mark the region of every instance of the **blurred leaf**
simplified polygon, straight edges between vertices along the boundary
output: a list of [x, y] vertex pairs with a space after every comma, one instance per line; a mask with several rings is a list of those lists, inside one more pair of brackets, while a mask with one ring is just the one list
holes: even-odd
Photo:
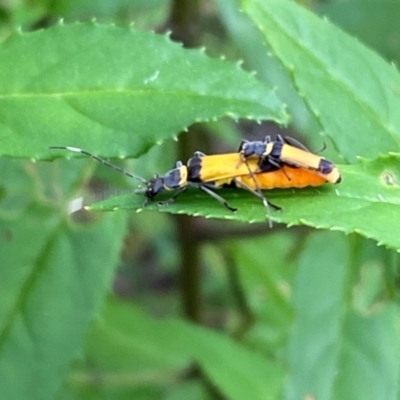
[[[97, 311], [104, 295], [108, 290], [110, 278], [117, 260], [125, 225], [123, 215], [98, 218], [84, 224], [68, 224], [60, 204], [39, 191], [41, 166], [28, 170], [31, 177], [37, 175], [33, 181], [36, 191], [31, 191], [30, 202], [26, 199], [23, 205], [10, 214], [2, 213], [0, 219], [0, 257], [2, 264], [0, 280], [5, 284], [0, 294], [0, 398], [31, 399], [53, 399], [55, 393], [63, 382], [71, 363], [78, 355], [87, 325]], [[61, 181], [60, 187], [64, 188], [71, 182], [67, 179]], [[8, 174], [15, 167], [9, 161]]]
[[81, 16], [86, 14], [94, 16], [102, 15], [107, 16], [112, 16], [116, 17], [120, 12], [130, 8], [137, 9], [150, 9], [161, 5], [164, 3], [169, 3], [169, 0], [115, 0], [111, 2], [107, 0], [58, 0], [54, 5], [55, 11], [59, 13], [62, 17], [70, 13]]
[[98, 21], [105, 22], [129, 24], [133, 22], [136, 29], [146, 28], [149, 30], [153, 29], [164, 22], [168, 15], [170, 7], [170, 0], [116, 0], [112, 1], [106, 0], [60, 0], [50, 2], [52, 16], [61, 17], [67, 21], [78, 21], [90, 20], [94, 18]]
[[292, 321], [293, 313], [291, 302], [291, 287], [294, 274], [295, 249], [296, 239], [289, 231], [285, 231], [263, 236], [227, 242], [227, 247], [238, 271], [240, 285], [242, 286], [246, 300], [253, 317], [253, 323], [246, 333], [246, 342], [259, 343], [259, 349], [267, 354], [275, 354], [282, 358], [282, 351], [286, 344], [288, 332]]
[[[189, 361], [188, 355], [175, 344], [174, 331], [153, 329], [158, 324], [138, 308], [112, 299], [107, 302], [100, 321], [95, 324], [90, 331], [86, 343], [88, 367], [94, 366], [94, 370], [106, 373], [121, 373], [128, 371], [137, 377], [136, 386], [157, 379], [167, 382], [176, 377], [173, 370], [183, 369]], [[159, 322], [161, 328], [163, 323]]]
[[400, 21], [400, 4], [398, 1], [376, 0], [344, 0], [325, 3], [318, 3], [316, 11], [319, 13], [326, 16], [343, 29], [349, 33], [357, 37], [366, 44], [374, 49], [390, 61], [400, 62], [400, 46], [399, 42], [400, 32], [399, 19]]
[[80, 391], [75, 387], [69, 386], [63, 388], [63, 391], [58, 394], [55, 400], [151, 400], [164, 399], [163, 394], [155, 387], [148, 386], [146, 387], [134, 388], [126, 389], [118, 386], [118, 381], [117, 384], [110, 388], [101, 387], [100, 389], [92, 390], [87, 390], [87, 389]]
[[[58, 153], [47, 149], [52, 145], [70, 145], [87, 149], [96, 154], [112, 156], [138, 156], [156, 144], [174, 136], [194, 122], [205, 121], [227, 115], [236, 118], [272, 119], [281, 123], [286, 123], [288, 118], [283, 106], [273, 91], [268, 89], [252, 76], [244, 72], [238, 65], [207, 57], [201, 50], [185, 50], [178, 44], [171, 42], [168, 37], [136, 31], [130, 28], [121, 28], [90, 23], [86, 24], [58, 25], [46, 30], [14, 35], [0, 45], [0, 56], [3, 61], [3, 67], [0, 72], [0, 136], [2, 154], [18, 157], [53, 157]], [[25, 63], [20, 63], [22, 53]]]
[[204, 384], [198, 381], [190, 380], [192, 381], [184, 382], [182, 384], [175, 388], [169, 391], [169, 393], [162, 399], [167, 400], [212, 400], [213, 396], [208, 394], [206, 389], [204, 388]]
[[264, 400], [271, 399], [276, 399], [280, 392], [283, 379], [284, 378], [283, 369], [278, 363], [273, 363], [264, 358], [258, 353], [247, 349], [215, 333], [199, 327], [185, 327], [184, 323], [179, 323], [181, 330], [180, 336], [181, 340], [188, 334], [190, 342], [188, 349], [192, 355], [199, 363], [205, 371], [209, 378], [227, 398], [234, 400], [236, 399], [240, 400], [247, 398]]
[[376, 54], [325, 20], [321, 20], [294, 2], [277, 0], [243, 0], [244, 8], [262, 32], [270, 49], [291, 75], [298, 92], [303, 96], [309, 108], [319, 120], [323, 130], [334, 142], [342, 155], [348, 160], [354, 161], [357, 155], [371, 158], [382, 152], [396, 151], [400, 146], [400, 75], [394, 66], [388, 64]]
[[342, 345], [340, 357], [337, 363], [334, 380], [334, 399], [351, 400], [359, 396], [365, 400], [386, 399], [397, 399], [399, 390], [398, 375], [400, 371], [399, 364], [399, 343], [398, 339], [399, 333], [397, 328], [398, 320], [398, 309], [393, 305], [386, 305], [367, 318], [350, 311], [342, 326], [344, 339]]
[[[400, 250], [400, 238], [397, 232], [400, 225], [400, 155], [393, 154], [370, 161], [361, 158], [357, 165], [339, 166], [343, 180], [338, 186], [326, 185], [321, 187], [292, 190], [276, 190], [264, 192], [269, 201], [283, 208], [282, 212], [272, 211], [272, 220], [292, 225], [306, 225], [321, 229], [339, 230], [348, 233], [355, 232], [368, 238], [373, 238], [380, 244]], [[230, 212], [214, 199], [194, 189], [179, 196], [177, 200], [171, 204], [160, 206], [149, 204], [144, 209], [214, 218], [220, 218], [248, 222], [259, 222], [266, 221], [265, 209], [260, 201], [251, 194], [243, 190], [226, 190], [217, 192], [225, 198], [232, 207], [239, 208], [236, 213]], [[143, 209], [144, 200], [140, 195], [126, 195], [112, 198], [94, 204], [88, 207], [92, 210]]]
[[398, 311], [392, 302], [381, 303], [369, 314], [361, 315], [352, 309], [350, 292], [352, 277], [350, 268], [353, 268], [353, 274], [358, 274], [359, 265], [351, 265], [355, 252], [344, 237], [330, 232], [312, 236], [308, 241], [299, 264], [299, 270], [294, 290], [294, 302], [296, 317], [289, 345], [289, 365], [290, 371], [284, 398], [289, 399], [309, 398], [350, 400], [355, 398], [370, 399], [395, 399], [398, 391], [399, 355], [398, 331], [397, 327]]
[[[111, 329], [117, 333], [125, 347], [129, 351], [130, 357], [126, 358], [123, 347], [118, 351], [121, 363], [119, 376], [123, 376], [123, 366], [132, 372], [131, 380], [125, 382], [129, 385], [139, 386], [150, 382], [154, 385], [167, 384], [172, 385], [173, 379], [178, 380], [176, 367], [185, 359], [188, 366], [190, 361], [197, 361], [213, 383], [228, 399], [242, 399], [247, 397], [253, 399], [275, 399], [280, 388], [283, 376], [281, 368], [277, 366], [255, 353], [221, 335], [197, 326], [193, 326], [185, 322], [170, 320], [157, 321], [147, 316], [144, 312], [133, 306], [115, 302], [109, 302], [105, 311], [103, 328], [93, 330], [91, 337], [99, 336], [97, 340], [101, 340], [105, 332]], [[91, 345], [93, 339], [89, 338], [89, 353], [94, 363], [96, 374], [101, 377], [101, 382], [106, 390], [113, 376], [108, 374], [108, 360], [112, 352], [97, 353], [96, 346]], [[137, 363], [135, 357], [142, 359], [144, 354], [148, 354], [150, 363], [143, 369]], [[74, 385], [81, 381], [76, 375], [71, 378]], [[96, 382], [89, 377], [85, 380], [89, 384]], [[169, 373], [164, 369], [170, 364]], [[156, 361], [152, 368], [151, 361]], [[158, 363], [163, 360], [164, 366]]]

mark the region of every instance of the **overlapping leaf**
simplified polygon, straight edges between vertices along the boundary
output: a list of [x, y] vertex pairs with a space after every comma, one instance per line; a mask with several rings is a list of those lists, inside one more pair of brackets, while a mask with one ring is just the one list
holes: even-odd
[[185, 49], [165, 36], [123, 28], [94, 24], [57, 25], [47, 30], [14, 35], [0, 45], [0, 56], [2, 63], [0, 74], [0, 130], [1, 154], [19, 157], [54, 157], [54, 153], [49, 153], [48, 146], [63, 145], [81, 147], [100, 155], [115, 156], [138, 156], [164, 139], [173, 137], [194, 122], [205, 121], [226, 115], [236, 118], [271, 119], [284, 124], [289, 119], [282, 104], [273, 91], [242, 70], [239, 65], [207, 57], [203, 51]]
[[346, 159], [354, 161], [356, 156], [372, 158], [381, 153], [400, 150], [400, 116], [398, 112], [400, 105], [400, 75], [394, 66], [387, 63], [375, 53], [346, 34], [327, 21], [319, 18], [294, 2], [275, 0], [243, 0], [244, 9], [254, 21], [262, 32], [267, 43], [273, 54], [279, 59], [286, 70], [291, 73], [294, 84], [308, 106], [320, 122], [322, 130], [332, 139]]
[[326, 16], [333, 22], [352, 35], [354, 35], [369, 46], [375, 50], [389, 61], [394, 61], [398, 64], [400, 60], [400, 54], [397, 46], [397, 42], [391, 39], [400, 34], [400, 28], [398, 22], [400, 18], [400, 4], [395, 1], [386, 1], [383, 3], [379, 0], [367, 0], [361, 2], [357, 0], [345, 0], [340, 2], [322, 3], [316, 4], [316, 11], [322, 16]]
[[[339, 166], [343, 179], [342, 183], [335, 186], [327, 185], [317, 188], [310, 188], [295, 190], [275, 190], [264, 193], [271, 202], [284, 208], [281, 212], [271, 211], [272, 221], [295, 225], [302, 224], [315, 227], [342, 231], [347, 233], [356, 232], [366, 237], [375, 239], [380, 244], [400, 250], [400, 239], [397, 233], [400, 225], [400, 154], [391, 154], [372, 161], [362, 159], [355, 165]], [[149, 204], [145, 209], [213, 218], [220, 218], [250, 222], [259, 222], [266, 221], [265, 209], [260, 201], [249, 193], [238, 189], [218, 192], [233, 206], [239, 209], [236, 213], [230, 212], [210, 197], [195, 190], [183, 194], [172, 204], [161, 206]], [[144, 200], [141, 196], [130, 194], [116, 197], [94, 204], [90, 208], [100, 210], [131, 209], [142, 209]]]

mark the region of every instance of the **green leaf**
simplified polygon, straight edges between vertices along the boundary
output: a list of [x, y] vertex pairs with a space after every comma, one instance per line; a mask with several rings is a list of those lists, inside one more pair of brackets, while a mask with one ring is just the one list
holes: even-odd
[[251, 312], [253, 322], [246, 332], [246, 343], [257, 343], [262, 353], [281, 355], [286, 344], [287, 336], [291, 326], [293, 314], [290, 288], [292, 284], [295, 266], [294, 259], [296, 240], [292, 232], [286, 230], [272, 234], [256, 237], [252, 236], [247, 239], [233, 240], [228, 243], [229, 254], [235, 264], [240, 284]]
[[[118, 255], [125, 229], [124, 216], [111, 215], [101, 218], [95, 217], [84, 224], [69, 224], [65, 217], [64, 209], [43, 191], [39, 193], [31, 189], [30, 197], [11, 213], [3, 212], [9, 205], [6, 186], [6, 196], [0, 204], [2, 208], [0, 215], [0, 257], [2, 264], [0, 271], [0, 280], [5, 283], [0, 293], [0, 398], [31, 399], [52, 399], [63, 381], [72, 361], [78, 356], [87, 325], [99, 308], [102, 300], [109, 287], [109, 283]], [[28, 170], [36, 189], [44, 186], [41, 178], [50, 176], [38, 165], [30, 165]], [[62, 190], [71, 183], [65, 178], [55, 191], [59, 197]], [[9, 174], [14, 167], [8, 159]], [[56, 165], [47, 164], [45, 170]]]
[[238, 48], [240, 52], [240, 56], [244, 58], [244, 67], [250, 70], [256, 70], [258, 78], [269, 86], [276, 87], [277, 94], [287, 105], [289, 113], [291, 117], [291, 123], [299, 130], [305, 134], [315, 133], [319, 131], [319, 126], [315, 121], [314, 115], [308, 112], [303, 100], [295, 90], [289, 73], [281, 67], [280, 63], [265, 47], [262, 34], [247, 16], [239, 8], [241, 0], [217, 0], [219, 15], [230, 38]]
[[265, 400], [270, 399], [276, 399], [280, 391], [283, 378], [283, 369], [265, 359], [259, 354], [231, 341], [215, 333], [199, 327], [188, 327], [182, 323], [178, 323], [175, 328], [180, 328], [181, 332], [180, 337], [183, 338], [186, 333], [190, 341], [189, 350], [193, 357], [197, 360], [211, 380], [227, 398], [234, 400], [240, 400], [246, 398]]
[[[209, 378], [225, 397], [234, 400], [247, 398], [264, 400], [277, 398], [282, 383], [283, 373], [281, 367], [276, 365], [254, 352], [224, 336], [201, 327], [191, 325], [185, 322], [174, 320], [154, 320], [137, 307], [113, 301], [108, 303], [104, 315], [104, 322], [93, 330], [88, 342], [91, 356], [97, 367], [97, 375], [102, 377], [102, 384], [108, 391], [108, 385], [113, 383], [108, 374], [110, 370], [116, 370], [123, 376], [125, 370], [132, 371], [138, 369], [147, 371], [141, 378], [151, 379], [156, 383], [164, 383], [177, 378], [178, 368], [184, 359], [188, 364], [193, 361], [198, 362]], [[113, 349], [117, 349], [118, 354], [115, 358], [108, 350], [97, 353], [95, 345], [91, 341], [93, 337], [99, 342], [110, 327], [124, 344], [130, 356], [126, 357], [123, 346], [113, 344]], [[136, 386], [145, 383], [137, 374]], [[121, 365], [120, 369], [116, 366], [115, 361], [119, 355]], [[136, 357], [140, 360], [146, 360], [144, 368], [137, 362]], [[97, 383], [92, 379], [86, 379], [87, 384]], [[72, 381], [76, 384], [83, 380], [76, 380], [73, 376]], [[170, 365], [169, 373], [165, 368]], [[110, 369], [108, 360], [112, 360]]]
[[[299, 264], [299, 270], [294, 289], [294, 302], [296, 317], [289, 344], [289, 373], [284, 399], [316, 398], [323, 400], [350, 400], [355, 398], [370, 399], [395, 399], [398, 391], [399, 355], [398, 328], [397, 330], [398, 308], [391, 301], [379, 299], [366, 311], [361, 312], [354, 308], [350, 291], [354, 294], [356, 290], [351, 285], [354, 274], [359, 280], [357, 284], [357, 292], [368, 292], [369, 288], [363, 283], [362, 264], [357, 263], [355, 247], [351, 248], [350, 242], [343, 237], [332, 233], [326, 233], [310, 236], [305, 245], [306, 250], [301, 257]], [[383, 283], [380, 279], [379, 284], [382, 291]]]
[[[301, 398], [307, 395], [324, 399], [328, 399], [335, 373], [335, 365], [338, 355], [338, 339], [346, 286], [346, 261], [349, 256], [349, 250], [345, 238], [331, 233], [311, 237], [305, 245], [306, 250], [301, 258], [297, 277], [294, 288], [294, 304], [296, 317], [289, 343], [289, 376], [285, 394], [287, 399]], [[316, 253], [315, 249], [324, 249]]]
[[271, 119], [284, 124], [288, 119], [283, 106], [273, 91], [242, 70], [239, 65], [207, 57], [202, 50], [188, 50], [164, 36], [123, 28], [94, 24], [76, 24], [64, 26], [60, 24], [46, 30], [14, 35], [0, 45], [0, 57], [3, 61], [0, 73], [0, 128], [1, 154], [19, 157], [54, 157], [55, 152], [47, 149], [52, 145], [64, 145], [85, 148], [96, 154], [111, 156], [138, 156], [165, 139], [173, 137], [192, 123], [214, 119], [226, 115], [236, 118]]
[[[142, 310], [113, 298], [107, 301], [100, 320], [96, 322], [90, 330], [86, 342], [87, 358], [91, 360], [90, 370], [94, 364], [97, 370], [101, 370], [105, 374], [123, 374], [128, 371], [138, 374], [136, 384], [147, 383], [150, 379], [159, 380], [165, 383], [175, 378], [175, 374], [186, 366], [189, 361], [188, 356], [182, 348], [176, 345], [175, 333], [168, 330], [159, 329], [165, 322], [156, 322]], [[144, 371], [153, 371], [151, 375], [140, 376]], [[106, 384], [107, 378], [104, 376]]]
[[362, 41], [385, 57], [388, 61], [394, 61], [398, 64], [400, 60], [400, 54], [398, 44], [393, 38], [400, 36], [400, 27], [398, 23], [400, 16], [400, 3], [396, 1], [366, 0], [345, 0], [339, 2], [319, 3], [315, 9], [318, 13], [327, 17], [347, 32], [357, 37]]
[[[373, 238], [382, 245], [400, 250], [400, 238], [397, 232], [400, 225], [400, 154], [393, 154], [386, 156], [382, 156], [372, 161], [362, 159], [355, 165], [339, 165], [343, 180], [339, 185], [325, 185], [321, 187], [292, 190], [276, 190], [264, 192], [269, 201], [284, 208], [281, 212], [272, 211], [271, 219], [276, 222], [285, 223], [289, 225], [306, 225], [321, 229], [339, 230], [348, 233], [355, 232], [369, 238]], [[259, 222], [266, 221], [265, 209], [260, 201], [251, 194], [239, 189], [228, 189], [217, 192], [225, 198], [232, 207], [238, 208], [237, 213], [232, 213], [215, 200], [197, 190], [192, 190], [179, 196], [174, 203], [161, 206], [149, 203], [144, 209], [181, 214], [185, 214], [210, 218], [220, 218], [246, 222]], [[91, 210], [143, 209], [144, 199], [139, 195], [129, 194], [108, 199], [89, 206]]]
[[400, 75], [394, 66], [388, 64], [376, 54], [325, 20], [320, 19], [302, 7], [291, 1], [271, 0], [243, 0], [244, 8], [262, 32], [267, 43], [273, 54], [279, 59], [286, 70], [291, 73], [294, 84], [308, 106], [320, 122], [322, 129], [333, 141], [346, 159], [353, 160], [359, 155], [371, 158], [382, 152], [397, 151], [400, 147]]
[[213, 400], [215, 397], [205, 386], [203, 382], [199, 380], [196, 381], [192, 379], [182, 383], [169, 392], [164, 398], [166, 400], [185, 400], [189, 399], [194, 400]]

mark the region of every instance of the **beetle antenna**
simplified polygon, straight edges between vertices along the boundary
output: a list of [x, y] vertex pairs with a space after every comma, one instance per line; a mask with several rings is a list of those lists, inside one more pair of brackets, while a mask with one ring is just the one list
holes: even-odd
[[139, 181], [144, 184], [147, 184], [147, 181], [141, 177], [131, 173], [114, 164], [111, 163], [87, 151], [83, 150], [79, 148], [67, 146], [51, 146], [50, 149], [59, 149], [66, 150], [77, 153], [80, 153], [86, 156], [90, 157], [103, 164], [129, 177]]

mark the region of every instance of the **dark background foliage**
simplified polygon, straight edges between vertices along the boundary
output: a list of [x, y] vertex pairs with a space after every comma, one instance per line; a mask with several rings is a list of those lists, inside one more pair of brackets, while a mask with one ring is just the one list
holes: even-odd
[[[400, 2], [362, 0], [333, 1], [221, 0], [60, 0], [10, 0], [0, 5], [0, 145], [0, 398], [25, 399], [339, 399], [397, 399], [399, 390], [399, 319], [398, 294], [399, 208], [400, 79], [396, 65], [400, 56]], [[79, 146], [104, 157], [113, 157], [116, 164], [147, 178], [170, 169], [178, 159], [186, 161], [197, 149], [209, 154], [236, 151], [242, 138], [257, 139], [278, 133], [292, 135], [317, 151], [326, 143], [325, 157], [337, 162], [344, 179], [338, 187], [268, 192], [268, 197], [284, 209], [273, 215], [274, 227], [268, 229], [262, 205], [245, 192], [224, 190], [222, 194], [240, 210], [232, 215], [211, 198], [192, 190], [161, 210], [152, 205], [140, 213], [124, 210], [112, 212], [85, 211], [81, 206], [96, 203], [91, 208], [139, 210], [144, 204], [141, 196], [132, 194], [138, 183], [91, 160], [70, 158], [77, 154], [48, 150], [49, 146]]]

